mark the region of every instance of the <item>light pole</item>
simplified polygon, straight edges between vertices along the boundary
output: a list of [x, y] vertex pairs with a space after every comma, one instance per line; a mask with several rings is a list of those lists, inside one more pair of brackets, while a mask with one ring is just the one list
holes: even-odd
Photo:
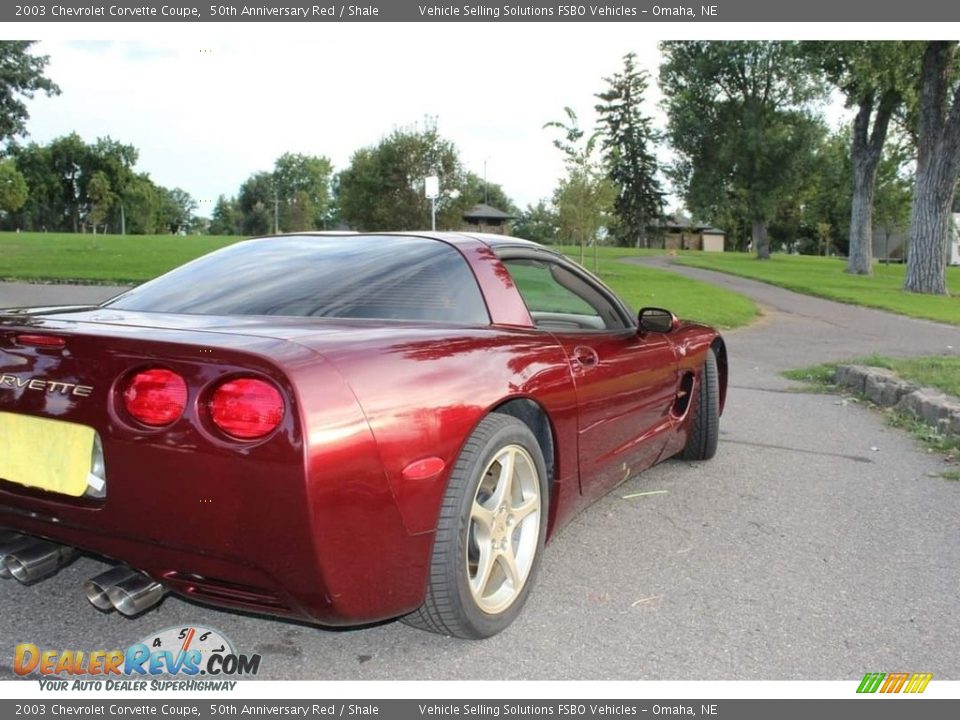
[[487, 169], [487, 163], [491, 156], [484, 157], [483, 174], [484, 200], [484, 204], [489, 204], [488, 199]]

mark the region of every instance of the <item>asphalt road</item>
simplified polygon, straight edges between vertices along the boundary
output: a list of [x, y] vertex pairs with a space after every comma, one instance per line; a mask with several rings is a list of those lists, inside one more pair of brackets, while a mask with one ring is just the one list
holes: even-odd
[[[0, 677], [10, 677], [14, 643], [31, 641], [45, 648], [120, 648], [168, 625], [204, 624], [223, 631], [242, 652], [263, 654], [261, 677], [271, 679], [462, 679], [859, 680], [866, 671], [927, 671], [939, 679], [960, 680], [960, 531], [960, 484], [935, 476], [946, 465], [902, 432], [887, 427], [878, 413], [830, 395], [797, 393], [777, 374], [783, 369], [875, 351], [899, 355], [960, 352], [960, 329], [801, 296], [755, 282], [684, 268], [683, 274], [719, 283], [755, 298], [767, 308], [762, 321], [727, 335], [733, 373], [718, 455], [707, 463], [667, 462], [624, 484], [580, 516], [547, 548], [538, 584], [519, 620], [503, 634], [481, 643], [447, 639], [393, 623], [339, 632], [225, 612], [168, 597], [159, 608], [135, 620], [99, 613], [82, 597], [81, 582], [101, 570], [101, 564], [82, 558], [52, 578], [29, 588], [7, 579], [0, 587]], [[89, 301], [102, 289], [0, 284], [0, 305]], [[667, 493], [625, 500], [624, 494], [659, 489]]]

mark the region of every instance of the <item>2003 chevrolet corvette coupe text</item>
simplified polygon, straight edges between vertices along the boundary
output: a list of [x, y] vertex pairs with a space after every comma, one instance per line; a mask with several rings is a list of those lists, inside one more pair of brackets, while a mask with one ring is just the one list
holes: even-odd
[[79, 551], [104, 557], [116, 566], [84, 584], [87, 596], [96, 607], [136, 616], [171, 592], [217, 605], [334, 625], [353, 625], [396, 617], [427, 630], [468, 638], [490, 637], [514, 620], [532, 588], [545, 541], [579, 510], [637, 472], [668, 456], [703, 460], [714, 455], [727, 378], [726, 346], [716, 331], [652, 307], [633, 314], [602, 282], [559, 254], [530, 242], [502, 236], [443, 233], [289, 235], [245, 241], [212, 253], [97, 306], [14, 309], [0, 312], [0, 527], [0, 574], [29, 583], [49, 576]]

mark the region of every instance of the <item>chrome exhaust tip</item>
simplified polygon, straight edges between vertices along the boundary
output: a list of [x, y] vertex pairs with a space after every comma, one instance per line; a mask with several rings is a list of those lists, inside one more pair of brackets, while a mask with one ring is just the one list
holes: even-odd
[[111, 603], [116, 610], [127, 617], [132, 617], [142, 613], [158, 604], [167, 593], [167, 589], [160, 583], [140, 572], [133, 572], [132, 576], [127, 577], [106, 588], [107, 595]]
[[3, 531], [0, 535], [0, 578], [6, 579], [12, 577], [6, 566], [6, 559], [7, 555], [29, 545], [34, 540], [21, 534], [10, 531]]
[[122, 581], [130, 578], [138, 574], [133, 570], [123, 566], [116, 566], [84, 582], [83, 588], [88, 601], [100, 610], [108, 612], [113, 610], [114, 606], [109, 596], [109, 588]]
[[3, 559], [3, 563], [6, 570], [12, 577], [25, 584], [30, 584], [53, 574], [74, 557], [75, 551], [72, 547], [56, 544], [48, 541], [35, 539], [25, 545], [7, 552]]

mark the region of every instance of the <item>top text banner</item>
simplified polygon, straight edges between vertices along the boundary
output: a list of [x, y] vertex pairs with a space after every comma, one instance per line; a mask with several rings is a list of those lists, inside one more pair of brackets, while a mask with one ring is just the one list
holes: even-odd
[[318, 4], [289, 0], [260, 0], [212, 3], [189, 0], [152, 0], [105, 2], [85, 0], [29, 0], [25, 2], [4, 2], [0, 8], [0, 22], [381, 22], [385, 21], [450, 22], [844, 22], [960, 22], [960, 3], [937, 0], [871, 0], [867, 2], [855, 0], [805, 0], [801, 2], [778, 2], [774, 0], [709, 0], [705, 3], [660, 4], [638, 0], [576, 4], [554, 0], [537, 0], [530, 2], [429, 2], [425, 0], [383, 0], [354, 4], [322, 1]]

